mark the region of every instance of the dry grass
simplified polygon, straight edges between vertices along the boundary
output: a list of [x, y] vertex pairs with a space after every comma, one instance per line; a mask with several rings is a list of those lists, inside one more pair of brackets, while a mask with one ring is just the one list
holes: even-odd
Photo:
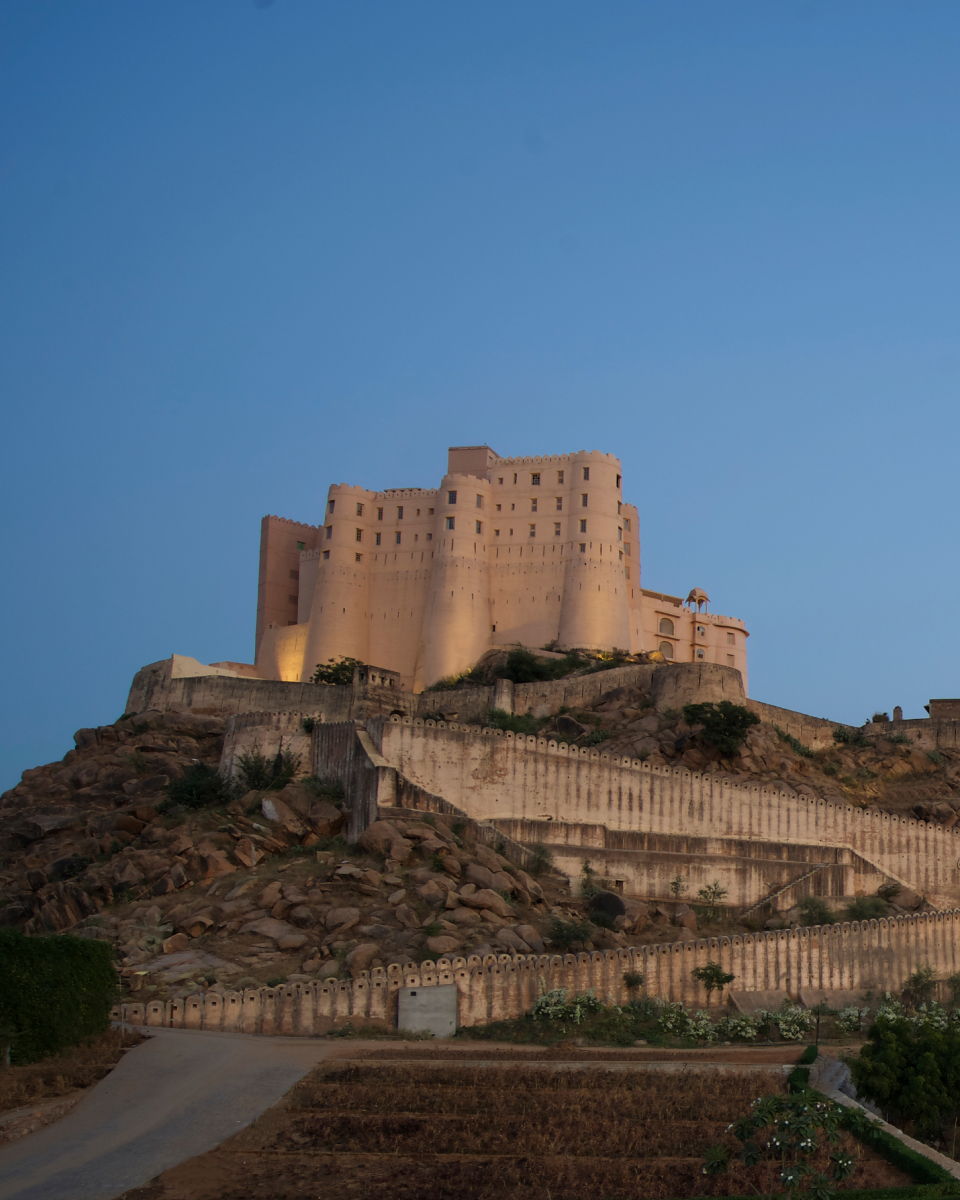
[[23, 1066], [0, 1067], [0, 1113], [60, 1096], [90, 1086], [106, 1076], [119, 1060], [125, 1050], [143, 1041], [143, 1035], [133, 1031], [110, 1029], [103, 1034], [59, 1055], [34, 1064]]

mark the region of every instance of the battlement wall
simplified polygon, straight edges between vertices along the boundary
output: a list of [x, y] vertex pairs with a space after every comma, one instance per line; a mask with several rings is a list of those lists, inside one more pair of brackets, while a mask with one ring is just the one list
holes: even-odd
[[478, 821], [511, 818], [599, 824], [611, 829], [743, 838], [780, 843], [812, 843], [852, 849], [886, 876], [914, 889], [940, 908], [960, 905], [960, 833], [921, 821], [730, 782], [717, 775], [688, 772], [493, 729], [393, 717], [368, 721], [368, 729], [384, 758], [405, 777], [428, 792], [443, 796]]
[[[119, 1005], [111, 1016], [136, 1025], [177, 1027], [271, 1035], [316, 1036], [347, 1023], [396, 1027], [399, 988], [455, 984], [459, 993], [459, 1025], [472, 1026], [518, 1017], [529, 1011], [542, 991], [561, 987], [576, 995], [591, 989], [606, 1004], [626, 1004], [634, 995], [623, 985], [626, 972], [643, 974], [646, 995], [707, 1009], [709, 1000], [691, 972], [714, 961], [734, 977], [737, 991], [785, 990], [795, 1000], [801, 989], [870, 991], [873, 995], [900, 990], [918, 965], [929, 965], [942, 977], [960, 970], [960, 909], [911, 916], [572, 955], [460, 957], [363, 971], [356, 979], [298, 984], [236, 992], [199, 994], [181, 999]], [[722, 1001], [715, 996], [711, 1006], [716, 1010]]]

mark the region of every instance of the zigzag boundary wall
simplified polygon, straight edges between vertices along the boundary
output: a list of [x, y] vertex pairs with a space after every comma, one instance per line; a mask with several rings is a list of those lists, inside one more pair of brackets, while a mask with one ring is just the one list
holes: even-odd
[[489, 821], [505, 818], [605, 825], [608, 829], [849, 848], [885, 877], [918, 892], [939, 908], [950, 908], [960, 903], [960, 833], [920, 821], [726, 781], [722, 777], [659, 766], [500, 730], [391, 717], [370, 720], [366, 727], [383, 760], [413, 784], [434, 795], [443, 796], [474, 820]]
[[643, 973], [646, 995], [706, 1008], [706, 997], [690, 972], [713, 961], [734, 976], [738, 991], [780, 990], [796, 999], [800, 990], [880, 992], [899, 990], [918, 965], [930, 965], [940, 976], [960, 970], [960, 909], [911, 916], [572, 955], [458, 957], [373, 969], [352, 980], [308, 983], [143, 1003], [125, 1003], [114, 1008], [112, 1018], [133, 1024], [263, 1034], [315, 1036], [347, 1023], [396, 1026], [398, 989], [456, 984], [459, 994], [459, 1025], [475, 1026], [519, 1017], [530, 1010], [543, 989], [564, 988], [572, 995], [590, 990], [606, 1004], [624, 1004], [632, 997], [622, 979], [627, 972]]

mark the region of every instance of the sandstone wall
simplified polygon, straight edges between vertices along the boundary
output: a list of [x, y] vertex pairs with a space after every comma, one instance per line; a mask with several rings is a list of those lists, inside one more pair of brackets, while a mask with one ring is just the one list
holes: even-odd
[[282, 743], [282, 748], [300, 756], [302, 770], [309, 773], [312, 769], [312, 736], [303, 729], [302, 722], [308, 714], [297, 712], [259, 712], [238, 714], [228, 718], [220, 764], [220, 771], [229, 776], [236, 774], [237, 762], [240, 755], [257, 751], [269, 757], [275, 756]]
[[250, 1033], [313, 1036], [345, 1023], [395, 1026], [399, 988], [456, 984], [459, 991], [459, 1025], [466, 1026], [519, 1017], [530, 1009], [543, 990], [562, 987], [575, 994], [591, 989], [607, 1004], [623, 1004], [631, 998], [622, 980], [626, 971], [643, 973], [646, 995], [706, 1008], [707, 997], [690, 972], [713, 961], [734, 976], [738, 991], [786, 990], [795, 1000], [801, 988], [871, 992], [875, 1001], [884, 990], [898, 991], [918, 965], [930, 965], [941, 977], [960, 970], [960, 909], [890, 919], [563, 956], [456, 958], [375, 969], [351, 981], [317, 982], [141, 1004], [124, 1003], [112, 1015], [136, 1025], [181, 1027]]
[[833, 731], [839, 727], [852, 728], [841, 722], [809, 716], [809, 715], [748, 699], [745, 704], [762, 722], [777, 726], [812, 750], [834, 746]]
[[393, 717], [369, 721], [368, 729], [384, 758], [412, 783], [455, 804], [474, 819], [488, 821], [509, 818], [603, 825], [612, 830], [631, 830], [849, 848], [879, 872], [925, 895], [929, 902], [945, 908], [960, 904], [960, 834], [942, 827], [886, 814], [729, 782], [714, 774], [695, 774], [546, 741], [493, 730]]

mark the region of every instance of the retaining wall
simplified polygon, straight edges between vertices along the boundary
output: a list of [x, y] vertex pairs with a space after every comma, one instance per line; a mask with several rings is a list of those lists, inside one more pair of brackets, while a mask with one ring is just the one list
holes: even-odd
[[929, 964], [941, 976], [960, 970], [960, 909], [905, 917], [573, 955], [452, 958], [405, 966], [393, 965], [363, 973], [356, 980], [305, 984], [118, 1006], [112, 1016], [137, 1025], [181, 1027], [264, 1034], [317, 1035], [344, 1023], [395, 1026], [399, 988], [455, 984], [459, 992], [459, 1025], [465, 1026], [518, 1017], [529, 1010], [543, 990], [562, 987], [575, 994], [591, 990], [607, 1004], [623, 1004], [632, 997], [622, 982], [626, 971], [644, 974], [646, 995], [706, 1008], [704, 989], [692, 979], [691, 970], [714, 961], [734, 977], [738, 991], [786, 990], [795, 1000], [801, 988], [871, 992], [875, 1000], [883, 991], [898, 991], [918, 965]]
[[960, 833], [920, 821], [726, 781], [721, 775], [662, 767], [503, 731], [393, 717], [368, 721], [370, 735], [385, 760], [410, 782], [451, 802], [475, 820], [517, 819], [603, 825], [611, 830], [638, 831], [850, 848], [875, 871], [914, 889], [941, 909], [960, 905]]
[[242, 754], [258, 751], [270, 758], [274, 757], [282, 741], [282, 748], [300, 756], [302, 769], [311, 770], [312, 736], [304, 730], [302, 723], [309, 714], [298, 712], [255, 712], [237, 714], [228, 718], [220, 764], [220, 771], [229, 776], [235, 773], [237, 761]]

